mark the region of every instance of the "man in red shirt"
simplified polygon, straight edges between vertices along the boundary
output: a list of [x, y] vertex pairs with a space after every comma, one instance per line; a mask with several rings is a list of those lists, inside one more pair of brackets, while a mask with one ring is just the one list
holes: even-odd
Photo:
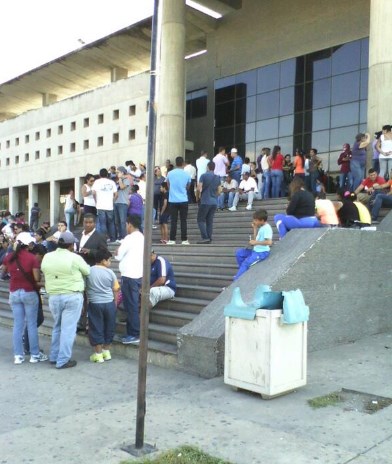
[[385, 183], [385, 179], [377, 174], [375, 170], [371, 168], [368, 172], [368, 176], [364, 179], [354, 192], [357, 196], [358, 201], [368, 206], [369, 201], [375, 196], [375, 193], [380, 193], [374, 191], [377, 190], [373, 187], [377, 187]]
[[381, 207], [385, 207], [392, 208], [392, 180], [389, 180], [388, 182], [374, 186], [375, 189], [381, 191], [385, 188], [389, 188], [388, 193], [380, 193], [376, 195], [371, 211], [372, 223], [377, 223], [379, 211]]

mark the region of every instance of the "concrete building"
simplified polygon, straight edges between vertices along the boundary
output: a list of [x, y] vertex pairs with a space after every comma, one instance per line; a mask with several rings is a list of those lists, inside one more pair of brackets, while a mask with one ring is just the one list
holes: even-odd
[[[392, 53], [388, 46], [392, 13], [389, 0], [320, 1], [308, 0], [199, 0], [198, 3], [211, 9], [207, 14], [185, 5], [185, 0], [162, 0], [161, 61], [158, 105], [157, 164], [185, 152], [185, 139], [194, 145], [194, 158], [202, 148], [211, 153], [220, 145], [238, 147], [240, 154], [255, 158], [262, 146], [281, 145], [283, 153], [292, 153], [295, 148], [317, 148], [328, 171], [337, 171], [336, 160], [343, 142], [353, 143], [356, 133], [366, 131], [373, 132], [391, 121], [392, 91], [390, 84]], [[53, 222], [61, 215], [60, 198], [72, 186], [78, 195], [83, 176], [88, 172], [96, 173], [100, 167], [123, 163], [128, 159], [139, 161], [146, 159], [147, 145], [148, 76], [151, 20], [146, 20], [71, 53], [0, 86], [0, 158], [2, 175], [0, 181], [0, 207], [27, 211], [36, 200]], [[183, 58], [204, 50], [202, 54], [191, 59]]]

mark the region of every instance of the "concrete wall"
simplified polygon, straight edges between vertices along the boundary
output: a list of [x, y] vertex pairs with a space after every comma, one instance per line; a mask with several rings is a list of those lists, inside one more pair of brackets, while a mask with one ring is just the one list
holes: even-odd
[[179, 360], [184, 369], [205, 377], [211, 377], [222, 374], [223, 370], [224, 323], [223, 308], [231, 300], [232, 292], [236, 285], [240, 287], [244, 301], [251, 301], [258, 284], [268, 284], [275, 290], [290, 290], [300, 288], [310, 309], [310, 320], [308, 326], [308, 350], [314, 351], [344, 343], [352, 342], [365, 336], [392, 330], [392, 313], [390, 309], [390, 301], [392, 297], [392, 287], [390, 283], [392, 272], [392, 230], [371, 232], [345, 229], [299, 229], [290, 232], [283, 240], [274, 246], [270, 257], [265, 261], [253, 267], [209, 305], [205, 309], [194, 321], [181, 329], [178, 336]]

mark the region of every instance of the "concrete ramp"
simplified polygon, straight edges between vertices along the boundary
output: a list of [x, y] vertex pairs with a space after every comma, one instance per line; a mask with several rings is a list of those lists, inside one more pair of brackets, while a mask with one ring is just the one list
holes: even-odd
[[254, 266], [237, 281], [225, 290], [203, 310], [201, 314], [189, 324], [180, 329], [178, 337], [178, 353], [180, 365], [188, 371], [208, 378], [223, 374], [224, 350], [224, 325], [223, 308], [231, 300], [232, 292], [236, 285], [240, 287], [244, 301], [252, 300], [255, 289], [260, 284], [270, 284], [273, 290], [284, 290], [301, 289], [310, 308], [310, 320], [308, 326], [308, 350], [313, 351], [341, 344], [355, 341], [365, 336], [392, 330], [392, 233], [387, 231], [366, 231], [346, 229], [299, 229], [292, 231], [281, 241], [274, 245], [270, 257], [265, 261]]

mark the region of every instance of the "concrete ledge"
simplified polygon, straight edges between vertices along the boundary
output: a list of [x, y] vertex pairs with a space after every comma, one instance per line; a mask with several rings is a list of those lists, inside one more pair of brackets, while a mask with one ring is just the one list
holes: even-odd
[[224, 323], [223, 308], [231, 299], [233, 289], [239, 285], [244, 301], [252, 300], [256, 287], [261, 283], [268, 284], [275, 290], [288, 290], [300, 288], [310, 309], [310, 320], [308, 326], [308, 351], [314, 351], [357, 340], [363, 337], [392, 330], [392, 312], [390, 311], [392, 266], [392, 232], [367, 231], [343, 229], [292, 230], [284, 239], [274, 246], [270, 257], [252, 268], [207, 306], [196, 319], [178, 331], [178, 360], [181, 367], [186, 371], [209, 378], [215, 375], [221, 375], [223, 371], [224, 343]]
[[383, 219], [378, 227], [377, 226], [377, 231], [388, 232], [392, 232], [392, 211], [390, 211]]

